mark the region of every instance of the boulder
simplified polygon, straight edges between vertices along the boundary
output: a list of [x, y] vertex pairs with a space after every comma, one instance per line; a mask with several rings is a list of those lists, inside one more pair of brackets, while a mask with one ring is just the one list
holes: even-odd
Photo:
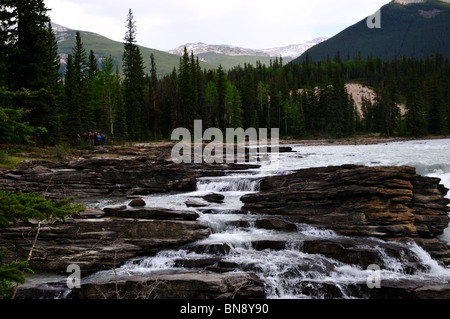
[[139, 207], [146, 206], [146, 203], [144, 199], [140, 198], [136, 198], [132, 200], [128, 205], [132, 207]]
[[209, 204], [200, 201], [190, 200], [189, 200], [185, 202], [185, 205], [188, 207], [203, 207], [208, 205]]
[[227, 243], [195, 243], [191, 245], [189, 245], [188, 249], [189, 251], [194, 252], [198, 254], [203, 254], [224, 255], [229, 255], [233, 248]]
[[217, 203], [222, 203], [225, 197], [221, 194], [213, 193], [211, 194], [210, 194], [203, 196], [203, 199], [208, 202]]

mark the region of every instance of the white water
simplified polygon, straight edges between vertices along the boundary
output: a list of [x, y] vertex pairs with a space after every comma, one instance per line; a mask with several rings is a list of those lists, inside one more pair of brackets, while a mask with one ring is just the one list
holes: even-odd
[[[286, 174], [290, 171], [304, 168], [350, 164], [358, 164], [371, 166], [382, 165], [407, 165], [416, 167], [419, 174], [441, 178], [444, 185], [450, 189], [450, 140], [425, 140], [372, 145], [346, 146], [308, 146], [292, 145], [294, 152], [280, 154], [275, 161], [264, 163], [260, 169], [254, 169], [240, 173], [233, 173], [223, 177], [203, 178], [198, 181], [197, 191], [189, 193], [165, 195], [153, 195], [144, 197], [148, 207], [156, 207], [172, 209], [195, 209], [186, 207], [185, 202], [190, 199], [201, 201], [201, 197], [210, 193], [221, 193], [226, 197], [223, 204], [208, 204], [205, 208], [212, 209], [214, 213], [204, 214], [199, 210], [200, 218], [210, 224], [212, 232], [210, 237], [199, 242], [199, 244], [219, 244], [226, 243], [232, 247], [231, 252], [222, 259], [238, 263], [241, 267], [257, 274], [266, 283], [266, 292], [269, 298], [324, 298], [323, 285], [328, 283], [338, 288], [342, 298], [353, 298], [348, 288], [352, 284], [365, 283], [369, 273], [360, 267], [343, 263], [320, 255], [303, 253], [300, 248], [302, 240], [309, 238], [335, 238], [340, 236], [330, 230], [320, 229], [306, 225], [297, 225], [298, 233], [286, 233], [268, 230], [232, 226], [228, 223], [244, 220], [248, 221], [251, 227], [254, 220], [261, 217], [243, 213], [235, 214], [242, 208], [241, 195], [259, 191], [259, 180], [265, 176], [276, 174]], [[428, 282], [450, 282], [450, 269], [441, 266], [422, 249], [414, 244], [408, 244], [408, 248], [413, 252], [422, 268], [416, 270], [413, 275], [408, 274], [407, 267], [404, 261], [390, 256], [382, 249], [375, 247], [385, 263], [381, 273], [382, 280], [422, 280]], [[197, 259], [214, 256], [210, 254], [200, 254], [181, 249], [161, 252], [155, 256], [132, 260], [117, 270], [122, 277], [184, 268], [175, 267], [175, 261], [179, 259]], [[278, 251], [269, 250], [257, 251], [250, 246], [254, 240], [284, 240], [292, 243], [290, 248]], [[450, 232], [448, 228], [441, 238], [450, 242]], [[109, 201], [100, 202], [101, 207], [117, 204]], [[110, 276], [111, 272], [101, 272], [94, 276]]]

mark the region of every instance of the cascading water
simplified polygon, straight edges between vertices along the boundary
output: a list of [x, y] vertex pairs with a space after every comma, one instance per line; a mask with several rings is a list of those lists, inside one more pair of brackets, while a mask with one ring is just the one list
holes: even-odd
[[[444, 154], [449, 154], [450, 140], [441, 141], [422, 141], [360, 146], [294, 146], [295, 153], [286, 153], [279, 157], [276, 167], [271, 163], [264, 164], [261, 169], [237, 173], [231, 173], [227, 176], [202, 178], [198, 180], [197, 190], [193, 193], [149, 196], [146, 201], [151, 206], [172, 209], [186, 209], [184, 202], [188, 199], [211, 193], [221, 193], [226, 197], [223, 203], [210, 203], [207, 211], [199, 209], [200, 219], [209, 223], [212, 233], [208, 238], [177, 250], [163, 251], [152, 257], [142, 257], [131, 260], [117, 270], [118, 276], [124, 276], [191, 269], [192, 265], [202, 265], [197, 261], [216, 259], [236, 266], [229, 271], [247, 271], [255, 273], [265, 282], [267, 298], [324, 298], [332, 292], [332, 296], [338, 298], [364, 298], [364, 292], [358, 293], [359, 289], [365, 285], [370, 272], [360, 265], [349, 264], [320, 254], [305, 253], [302, 248], [305, 240], [349, 240], [333, 231], [296, 223], [297, 232], [285, 232], [255, 228], [255, 220], [259, 218], [273, 218], [273, 216], [255, 216], [242, 211], [241, 195], [258, 191], [260, 179], [267, 175], [287, 173], [292, 170], [311, 167], [347, 164], [380, 165], [408, 165], [415, 166], [420, 174], [442, 178], [442, 183], [450, 189], [450, 159]], [[389, 281], [403, 280], [407, 281], [450, 282], [450, 269], [441, 266], [422, 249], [414, 243], [392, 243], [408, 253], [398, 256], [391, 255], [383, 246], [384, 242], [378, 239], [370, 239], [371, 243], [370, 247], [383, 263], [380, 278]], [[259, 241], [285, 243], [285, 247], [277, 249], [256, 249], [253, 244]], [[112, 276], [112, 272], [100, 272], [93, 276]], [[450, 232], [448, 231], [441, 237], [450, 239]], [[209, 269], [203, 265], [200, 269]], [[203, 247], [203, 250], [194, 248]]]
[[197, 190], [201, 192], [255, 192], [259, 190], [259, 183], [260, 179], [257, 178], [253, 179], [246, 177], [243, 178], [238, 176], [231, 176], [224, 178], [219, 179], [217, 178], [203, 178], [198, 182], [197, 186]]

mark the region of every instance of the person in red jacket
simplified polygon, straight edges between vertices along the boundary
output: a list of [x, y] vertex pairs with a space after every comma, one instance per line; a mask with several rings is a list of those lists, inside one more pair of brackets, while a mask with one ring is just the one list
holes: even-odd
[[94, 139], [95, 137], [93, 132], [91, 132], [90, 131], [89, 136], [90, 145], [94, 146]]

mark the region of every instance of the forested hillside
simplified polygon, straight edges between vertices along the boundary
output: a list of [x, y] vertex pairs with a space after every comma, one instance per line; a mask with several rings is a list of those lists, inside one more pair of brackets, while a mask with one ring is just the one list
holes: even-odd
[[[68, 56], [71, 52], [76, 43], [76, 35], [78, 31], [82, 38], [85, 49], [89, 52], [92, 50], [96, 58], [100, 60], [105, 57], [111, 57], [113, 59], [113, 63], [119, 67], [119, 71], [122, 72], [123, 68], [122, 60], [123, 48], [123, 43], [111, 40], [100, 35], [90, 32], [73, 30], [54, 24], [55, 33], [58, 44], [58, 52], [61, 57], [62, 63], [61, 71], [64, 73], [66, 70]], [[144, 66], [148, 69], [151, 67], [150, 62], [150, 56], [153, 55], [158, 61], [158, 76], [166, 75], [172, 71], [173, 67], [178, 65], [179, 57], [169, 53], [140, 46], [140, 50], [144, 59]], [[203, 68], [211, 69], [215, 66], [199, 61]]]
[[[379, 58], [357, 56], [350, 60], [337, 53], [332, 57], [319, 62], [305, 58], [302, 63], [285, 65], [278, 59], [268, 66], [258, 62], [254, 65], [246, 64], [225, 72], [223, 68], [205, 70], [191, 53], [185, 50], [178, 67], [164, 77], [157, 77], [158, 61], [152, 54], [149, 68], [144, 67], [144, 58], [136, 41], [136, 26], [131, 9], [128, 15], [122, 54], [123, 74], [115, 67], [111, 58], [105, 55], [99, 64], [94, 52], [85, 48], [81, 34], [77, 33], [75, 42], [67, 61], [67, 68], [62, 77], [58, 72], [60, 65], [55, 37], [43, 2], [36, 0], [1, 8], [1, 13], [9, 27], [1, 29], [0, 82], [0, 142], [31, 142], [35, 136], [40, 144], [55, 144], [63, 139], [78, 144], [78, 136], [90, 131], [105, 132], [108, 136], [121, 137], [133, 141], [144, 141], [170, 138], [172, 130], [178, 127], [192, 128], [195, 119], [203, 119], [203, 129], [214, 126], [223, 130], [228, 127], [280, 128], [280, 134], [285, 137], [350, 137], [360, 133], [379, 133], [386, 135], [423, 136], [429, 134], [447, 134], [450, 127], [450, 62], [439, 53], [421, 59], [401, 56], [386, 60]], [[357, 113], [355, 104], [344, 85], [349, 82], [358, 82], [373, 88], [377, 95], [375, 101], [363, 101], [362, 116]], [[398, 107], [399, 102], [406, 106], [406, 115], [402, 116]], [[16, 20], [19, 27], [13, 28]]]
[[450, 44], [448, 40], [450, 36], [450, 2], [438, 0], [425, 0], [417, 3], [407, 3], [399, 1], [392, 1], [381, 8], [379, 18], [379, 28], [369, 28], [366, 18], [349, 27], [333, 37], [311, 48], [294, 61], [300, 63], [307, 55], [311, 59], [317, 61], [324, 60], [329, 56], [333, 57], [338, 51], [344, 56], [354, 57], [358, 54], [363, 57], [371, 56], [376, 58], [389, 59], [402, 56], [420, 58], [424, 58], [438, 51], [446, 58], [450, 58]]

